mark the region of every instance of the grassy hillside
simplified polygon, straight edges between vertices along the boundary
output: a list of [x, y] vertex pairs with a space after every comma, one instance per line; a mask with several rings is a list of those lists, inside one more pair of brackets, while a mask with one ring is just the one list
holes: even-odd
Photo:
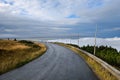
[[0, 74], [2, 74], [13, 69], [17, 67], [21, 67], [20, 66], [25, 64], [34, 59], [42, 55], [46, 50], [46, 49], [45, 45], [44, 45], [40, 43], [34, 43], [30, 41], [26, 41], [24, 40], [20, 41], [4, 40], [0, 40]]

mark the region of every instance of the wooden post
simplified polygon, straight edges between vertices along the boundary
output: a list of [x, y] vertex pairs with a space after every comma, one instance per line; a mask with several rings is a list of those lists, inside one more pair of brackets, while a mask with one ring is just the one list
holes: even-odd
[[78, 47], [79, 45], [79, 38], [80, 36], [78, 32]]
[[96, 53], [96, 41], [97, 29], [97, 23], [96, 26], [95, 37], [94, 49], [94, 56]]

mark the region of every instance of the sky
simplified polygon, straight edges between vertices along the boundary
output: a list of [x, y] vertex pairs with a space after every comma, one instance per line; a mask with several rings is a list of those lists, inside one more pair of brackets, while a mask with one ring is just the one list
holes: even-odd
[[105, 38], [120, 37], [120, 10], [119, 6], [120, 4], [120, 0], [0, 0], [0, 38], [13, 38], [40, 37], [52, 37], [78, 35], [88, 37], [93, 37], [96, 29], [96, 23], [97, 25], [97, 37]]

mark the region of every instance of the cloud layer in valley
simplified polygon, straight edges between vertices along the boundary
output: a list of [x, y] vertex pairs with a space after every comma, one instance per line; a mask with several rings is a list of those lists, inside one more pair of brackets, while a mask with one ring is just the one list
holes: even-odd
[[[114, 37], [116, 38], [97, 38], [97, 46], [101, 46], [102, 45], [107, 46], [105, 45], [110, 46], [117, 49], [119, 52], [120, 50], [120, 38]], [[80, 38], [79, 41], [79, 46], [85, 46], [83, 45], [87, 46], [89, 44], [90, 45], [94, 45], [94, 38], [89, 38], [91, 37], [87, 38]], [[59, 42], [68, 43], [77, 44], [78, 46], [78, 39], [58, 39], [54, 40], [49, 40], [49, 42]]]

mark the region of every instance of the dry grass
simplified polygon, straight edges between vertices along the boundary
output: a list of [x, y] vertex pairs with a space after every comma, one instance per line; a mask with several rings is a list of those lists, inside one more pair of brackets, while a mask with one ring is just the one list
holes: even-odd
[[79, 49], [72, 46], [61, 43], [56, 43], [62, 46], [66, 47], [70, 49], [84, 58], [85, 60], [91, 68], [96, 74], [97, 76], [98, 74], [99, 79], [102, 80], [119, 80], [115, 77], [108, 71], [104, 68], [98, 63], [94, 60], [79, 50]]
[[0, 49], [11, 50], [19, 49], [23, 49], [30, 48], [30, 47], [23, 44], [16, 42], [18, 41], [6, 40], [0, 40]]
[[35, 44], [36, 43], [29, 45], [27, 45], [18, 41], [12, 41], [8, 40], [10, 41], [6, 40], [0, 40], [0, 74], [2, 74], [13, 69], [17, 67], [21, 67], [20, 66], [25, 64], [38, 57], [42, 55], [46, 50], [46, 48], [44, 44], [39, 43]]

